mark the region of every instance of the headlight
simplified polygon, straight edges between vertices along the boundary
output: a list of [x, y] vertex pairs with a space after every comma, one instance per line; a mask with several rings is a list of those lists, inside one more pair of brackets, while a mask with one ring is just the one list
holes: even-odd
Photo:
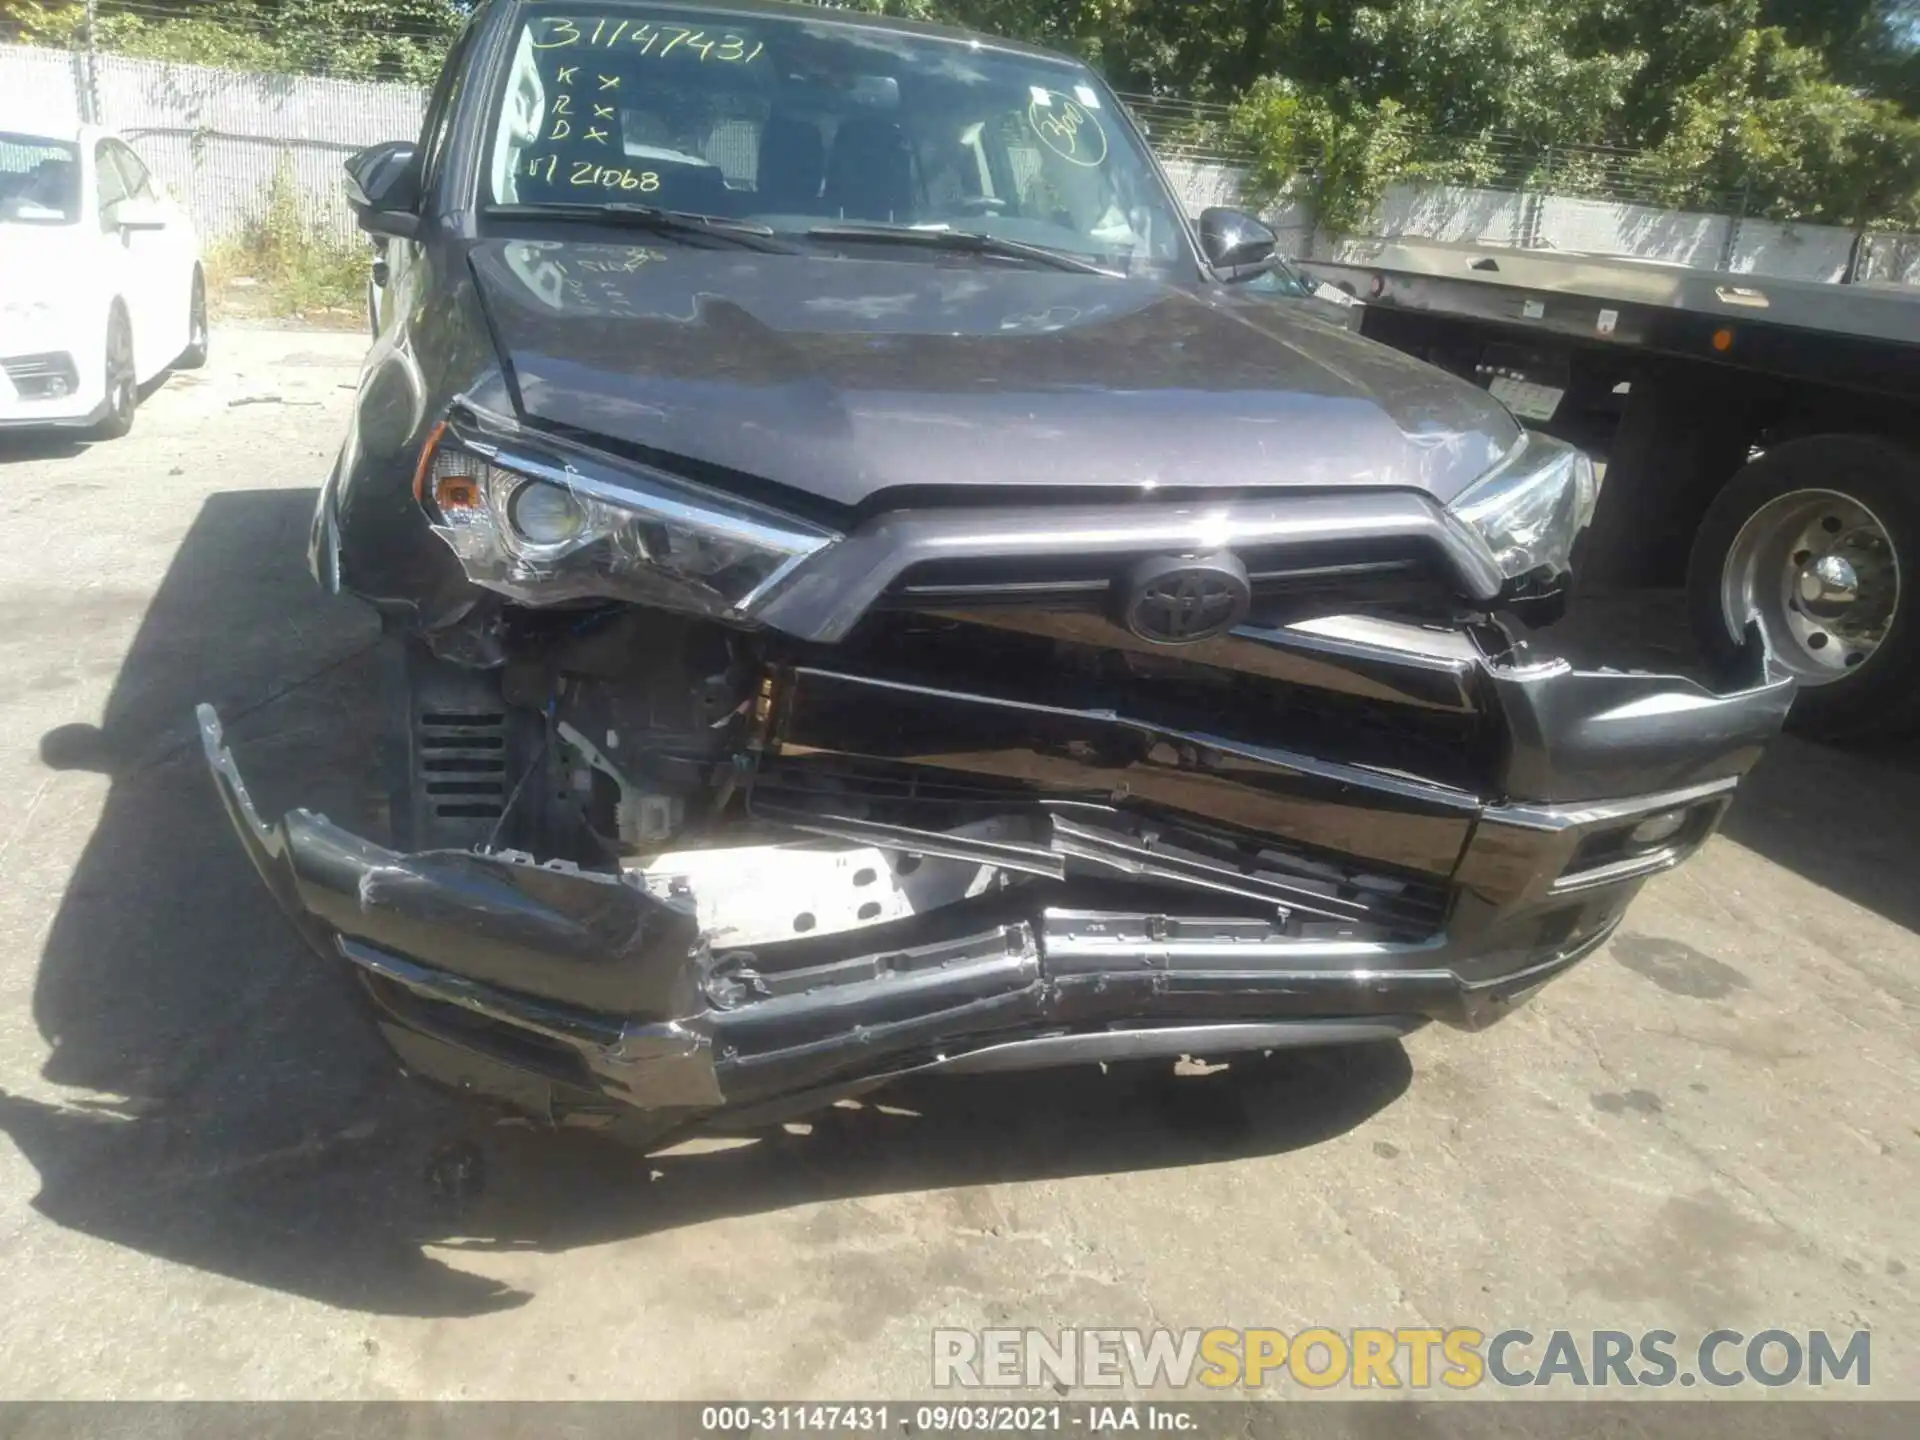
[[567, 489], [538, 480], [529, 480], [512, 490], [507, 503], [508, 530], [526, 546], [550, 547], [570, 544], [587, 532], [589, 525], [587, 506]]
[[1512, 589], [1537, 578], [1550, 588], [1563, 583], [1571, 568], [1571, 552], [1578, 534], [1591, 520], [1599, 487], [1591, 460], [1577, 448], [1550, 437], [1523, 431], [1519, 443], [1496, 467], [1476, 481], [1447, 508], [1484, 546]]
[[442, 425], [430, 442], [417, 476], [416, 492], [435, 532], [450, 546], [471, 581], [534, 606], [592, 597], [628, 600], [698, 613], [739, 618], [802, 561], [839, 537], [833, 532], [771, 509], [655, 470], [530, 437], [502, 442]]

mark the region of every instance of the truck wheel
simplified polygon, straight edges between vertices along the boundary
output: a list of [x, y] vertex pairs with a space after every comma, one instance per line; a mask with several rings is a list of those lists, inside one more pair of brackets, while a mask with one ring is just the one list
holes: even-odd
[[1688, 573], [1689, 605], [1696, 634], [1711, 654], [1727, 659], [1750, 618], [1759, 622], [1777, 666], [1793, 674], [1802, 685], [1787, 724], [1802, 733], [1834, 739], [1905, 730], [1920, 722], [1920, 569], [1920, 456], [1892, 442], [1868, 436], [1832, 435], [1800, 438], [1774, 447], [1742, 468], [1713, 501], [1694, 539]]

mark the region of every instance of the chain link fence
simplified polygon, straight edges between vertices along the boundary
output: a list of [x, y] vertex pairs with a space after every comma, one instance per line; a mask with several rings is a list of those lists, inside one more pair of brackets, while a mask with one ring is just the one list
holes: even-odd
[[345, 243], [356, 234], [342, 194], [341, 167], [346, 156], [367, 145], [420, 133], [426, 93], [418, 87], [222, 69], [103, 54], [92, 56], [34, 47], [0, 46], [0, 129], [74, 125], [90, 120], [126, 136], [168, 190], [188, 207], [204, 240], [232, 237], [262, 216], [275, 181], [293, 188], [303, 220], [317, 233]]

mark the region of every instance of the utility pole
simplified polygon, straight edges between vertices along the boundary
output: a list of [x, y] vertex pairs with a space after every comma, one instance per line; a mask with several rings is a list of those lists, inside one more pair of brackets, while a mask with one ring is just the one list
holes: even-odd
[[100, 124], [100, 109], [96, 71], [96, 36], [97, 0], [86, 0], [84, 27], [84, 58], [82, 62], [83, 80], [80, 96], [83, 123]]

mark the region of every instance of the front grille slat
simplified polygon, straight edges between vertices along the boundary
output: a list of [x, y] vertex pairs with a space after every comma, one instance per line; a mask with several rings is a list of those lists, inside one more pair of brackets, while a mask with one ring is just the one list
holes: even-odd
[[[1147, 556], [1030, 556], [951, 559], [924, 562], [905, 571], [881, 600], [880, 607], [897, 610], [961, 606], [1042, 608], [1085, 612], [1104, 610], [1131, 567]], [[1429, 557], [1404, 551], [1382, 554], [1376, 544], [1369, 553], [1321, 548], [1309, 558], [1297, 552], [1251, 551], [1239, 554], [1248, 571], [1256, 617], [1323, 602], [1350, 606], [1422, 609], [1446, 606], [1447, 592]]]
[[[1018, 787], [949, 776], [925, 776], [909, 768], [876, 762], [826, 769], [771, 761], [758, 778], [753, 793], [790, 810], [842, 813], [913, 828], [945, 829], [960, 821], [1012, 814], [1049, 815], [1064, 823], [1064, 833], [1100, 837], [1116, 856], [1132, 845], [1199, 873], [1201, 866], [1222, 878], [1240, 877], [1251, 886], [1274, 886], [1273, 903], [1286, 904], [1280, 889], [1292, 891], [1292, 903], [1311, 911], [1313, 896], [1359, 921], [1405, 937], [1423, 937], [1438, 932], [1452, 900], [1449, 886], [1436, 879], [1363, 862], [1330, 851], [1290, 846], [1278, 837], [1221, 831], [1174, 814], [1121, 813], [1097, 798], [1054, 794], [1042, 799]], [[1170, 872], [1157, 882], [1203, 897], [1212, 893], [1206, 885], [1182, 886]]]

